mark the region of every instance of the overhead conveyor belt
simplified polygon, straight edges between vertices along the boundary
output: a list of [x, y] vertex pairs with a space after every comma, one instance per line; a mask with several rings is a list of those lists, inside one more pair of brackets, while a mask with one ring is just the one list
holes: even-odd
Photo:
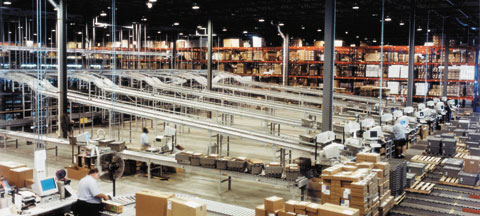
[[[167, 57], [172, 55], [166, 53], [146, 52], [131, 51], [115, 50], [117, 51], [109, 50], [100, 50], [90, 49], [92, 50], [84, 49], [67, 49], [67, 53], [80, 53], [85, 55], [98, 54], [113, 54], [114, 52], [118, 55], [128, 55], [159, 56], [163, 56]], [[0, 47], [2, 50], [17, 51], [41, 52], [56, 52], [59, 51], [55, 48], [44, 47], [42, 48], [31, 47], [21, 46], [10, 46], [6, 45]]]
[[[69, 92], [67, 96], [69, 101], [85, 105], [92, 106], [117, 112], [152, 119], [160, 120], [172, 123], [219, 133], [227, 135], [246, 139], [263, 143], [269, 143], [283, 148], [305, 152], [315, 153], [316, 151], [314, 147], [300, 144], [298, 140], [296, 141], [277, 136], [273, 136], [226, 126], [206, 122], [179, 115], [170, 114], [146, 108], [116, 102], [115, 104], [110, 100], [99, 99], [86, 96], [71, 92]], [[58, 97], [57, 89], [47, 82], [42, 82], [43, 87], [38, 89], [34, 87], [35, 81], [33, 77], [25, 76], [16, 77], [8, 76], [4, 78], [13, 80], [20, 83], [26, 83], [33, 89], [42, 95], [54, 98]]]
[[45, 135], [41, 135], [30, 133], [18, 131], [13, 131], [0, 129], [0, 137], [7, 138], [22, 139], [27, 141], [34, 142], [40, 141], [40, 142], [49, 145], [47, 144], [62, 145], [70, 145], [69, 141], [65, 139], [63, 139], [48, 137]]
[[112, 83], [115, 87], [110, 87], [113, 85], [104, 84], [96, 77], [90, 75], [88, 74], [80, 73], [72, 75], [72, 77], [82, 80], [86, 82], [94, 82], [97, 87], [106, 91], [127, 96], [137, 97], [153, 101], [157, 101], [174, 104], [182, 106], [187, 107], [204, 110], [231, 114], [255, 119], [283, 124], [292, 126], [297, 127], [302, 127], [301, 122], [295, 119], [274, 116], [256, 112], [242, 110], [229, 107], [195, 101], [172, 97], [149, 93], [141, 92], [142, 91], [128, 89], [124, 87], [118, 87]]

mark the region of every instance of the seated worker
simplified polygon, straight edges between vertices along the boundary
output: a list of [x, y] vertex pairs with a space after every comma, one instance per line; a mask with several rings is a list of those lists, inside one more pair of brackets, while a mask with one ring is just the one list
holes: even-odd
[[100, 177], [99, 170], [96, 168], [90, 170], [87, 176], [81, 179], [78, 185], [78, 200], [76, 208], [77, 208], [77, 215], [82, 216], [99, 216], [101, 215], [100, 211], [102, 211], [103, 207], [101, 200], [109, 200], [110, 197], [100, 192], [99, 187], [96, 180]]
[[0, 179], [0, 187], [4, 189], [5, 194], [6, 194], [10, 193], [11, 189], [10, 185], [8, 183], [6, 178], [2, 176]]
[[142, 151], [145, 151], [147, 149], [151, 146], [149, 143], [148, 131], [147, 128], [143, 128], [143, 132], [141, 136], [141, 147]]
[[403, 158], [405, 153], [407, 141], [407, 132], [406, 127], [399, 122], [400, 123], [395, 124], [393, 128], [394, 138], [395, 152], [394, 156], [398, 158]]

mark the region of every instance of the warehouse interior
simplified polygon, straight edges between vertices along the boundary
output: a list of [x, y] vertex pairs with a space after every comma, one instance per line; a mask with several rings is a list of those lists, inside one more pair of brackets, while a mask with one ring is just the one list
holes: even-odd
[[375, 1], [297, 0], [245, 0], [239, 1], [193, 0], [0, 0], [0, 215], [204, 216], [208, 215], [275, 216], [480, 215], [480, 0], [379, 0]]

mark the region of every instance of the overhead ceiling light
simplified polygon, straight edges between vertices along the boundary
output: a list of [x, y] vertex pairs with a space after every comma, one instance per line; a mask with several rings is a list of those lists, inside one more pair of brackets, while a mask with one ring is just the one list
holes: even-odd
[[376, 39], [373, 39], [372, 42], [375, 43], [377, 42]]
[[8, 34], [12, 34], [11, 30], [10, 32], [9, 30]]
[[302, 25], [301, 28], [303, 31], [305, 28], [305, 26]]
[[357, 35], [356, 38], [359, 39], [359, 35]]
[[385, 19], [386, 23], [387, 22], [393, 21], [392, 20], [388, 15]]
[[346, 31], [345, 30], [345, 34], [348, 34], [350, 32]]
[[150, 36], [147, 36], [148, 39], [150, 39]]
[[318, 30], [317, 28], [317, 32], [321, 32], [323, 30], [319, 28]]
[[426, 30], [429, 32], [431, 32], [431, 29]]
[[363, 39], [366, 41], [369, 39], [366, 37]]
[[146, 22], [147, 20], [147, 18], [146, 17], [142, 17], [141, 21], [142, 21]]
[[245, 30], [244, 29], [243, 34], [247, 34], [249, 32]]
[[110, 34], [106, 34], [107, 37], [110, 37]]
[[57, 30], [53, 29], [50, 31], [54, 32]]
[[183, 33], [179, 33], [180, 36], [183, 36]]
[[224, 32], [228, 31], [227, 30], [225, 27], [221, 30]]
[[53, 8], [54, 11], [57, 11], [57, 8]]
[[265, 22], [264, 18], [261, 18], [257, 21], [262, 23]]
[[193, 11], [194, 10], [196, 10], [200, 9], [200, 6], [196, 3], [194, 3], [192, 6]]
[[277, 25], [282, 26], [284, 26], [284, 24], [285, 23], [281, 22]]
[[422, 31], [423, 30], [421, 26], [418, 26], [417, 31]]
[[146, 3], [146, 4], [149, 9], [153, 7], [153, 4], [150, 2]]
[[13, 3], [11, 1], [7, 0], [2, 3], [5, 5], [10, 5]]
[[32, 34], [35, 36], [37, 36], [37, 34], [35, 33]]
[[149, 0], [149, 2], [157, 2], [157, 0]]
[[157, 31], [157, 34], [161, 34], [161, 31]]
[[374, 13], [371, 15], [374, 17], [378, 16], [378, 14]]
[[356, 2], [352, 7], [353, 10], [358, 10], [359, 8], [358, 4]]
[[203, 27], [200, 25], [198, 25], [197, 28], [200, 29]]
[[174, 22], [173, 25], [176, 26], [180, 25], [180, 23], [178, 22]]
[[77, 24], [73, 22], [69, 24], [72, 26], [75, 26]]
[[399, 25], [402, 26], [404, 26], [406, 24], [402, 21], [400, 21]]
[[84, 33], [81, 32], [76, 33], [80, 35]]
[[107, 13], [103, 11], [100, 13], [100, 16], [104, 17], [107, 16]]

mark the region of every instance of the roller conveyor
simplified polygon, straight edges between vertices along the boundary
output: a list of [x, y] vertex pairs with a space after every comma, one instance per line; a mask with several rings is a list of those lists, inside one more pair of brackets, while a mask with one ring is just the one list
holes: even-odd
[[[169, 114], [154, 110], [127, 104], [117, 103], [113, 104], [111, 100], [93, 98], [70, 92], [69, 91], [68, 96], [69, 101], [85, 105], [96, 107], [126, 114], [134, 115], [150, 119], [156, 119], [187, 126], [206, 130], [228, 135], [247, 139], [263, 143], [269, 143], [273, 145], [288, 149], [312, 153], [316, 152], [315, 148], [311, 146], [302, 145], [297, 141], [290, 140], [283, 137], [273, 136], [230, 127], [211, 123], [207, 123], [203, 121], [181, 116]], [[20, 83], [26, 83], [33, 89], [46, 96], [54, 98], [58, 97], [57, 89], [47, 82], [43, 82], [41, 87], [36, 85], [36, 79], [25, 75], [26, 76], [12, 77], [11, 76], [5, 77]]]

